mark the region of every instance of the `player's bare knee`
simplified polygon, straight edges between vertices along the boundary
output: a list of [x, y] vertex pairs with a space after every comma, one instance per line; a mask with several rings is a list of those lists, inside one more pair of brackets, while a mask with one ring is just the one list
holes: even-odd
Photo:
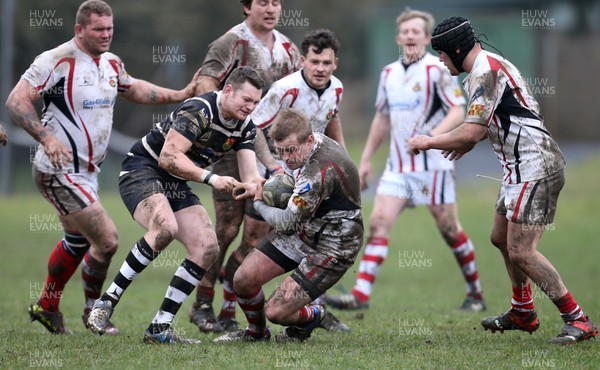
[[234, 275], [233, 280], [233, 285], [235, 293], [240, 296], [246, 296], [250, 295], [256, 291], [260, 287], [255, 287], [252, 277], [247, 274], [244, 269], [238, 269]]
[[157, 217], [153, 222], [151, 231], [155, 232], [154, 244], [157, 250], [161, 250], [165, 248], [171, 241], [173, 241], [178, 231], [178, 227], [176, 222], [173, 222], [161, 217]]
[[446, 242], [446, 243], [450, 245], [454, 245], [458, 240], [459, 234], [459, 230], [457, 226], [449, 223], [440, 223], [442, 224], [438, 224], [438, 228], [443, 238]]
[[110, 260], [111, 258], [116, 252], [118, 248], [118, 235], [116, 231], [105, 233], [100, 240], [94, 241], [92, 243], [91, 248], [95, 249], [96, 253], [104, 260]]
[[239, 246], [234, 252], [236, 254], [236, 258], [240, 261], [241, 261], [247, 257], [247, 256], [252, 250], [258, 242], [254, 243], [244, 240], [243, 239]]
[[496, 233], [492, 233], [490, 236], [490, 242], [496, 247], [501, 250], [505, 249], [506, 245], [506, 240], [505, 236], [499, 235]]
[[204, 246], [202, 251], [203, 259], [206, 263], [207, 267], [208, 265], [212, 266], [216, 264], [219, 259], [219, 249], [216, 243], [211, 243]]
[[508, 255], [511, 262], [525, 272], [528, 270], [528, 266], [532, 263], [531, 254], [526, 251], [515, 248], [508, 248]]
[[238, 224], [229, 224], [226, 222], [217, 222], [215, 229], [217, 236], [219, 244], [226, 251], [229, 246], [233, 241], [239, 233], [240, 225]]
[[383, 218], [372, 218], [370, 222], [369, 228], [371, 237], [372, 236], [381, 236], [389, 234], [389, 230], [385, 225], [382, 219]]
[[103, 252], [107, 257], [111, 257], [117, 252], [118, 246], [118, 234], [115, 232], [107, 241], [103, 250]]
[[271, 322], [275, 324], [282, 325], [288, 325], [290, 318], [290, 313], [281, 306], [279, 305], [268, 304], [265, 308], [265, 315], [267, 319]]

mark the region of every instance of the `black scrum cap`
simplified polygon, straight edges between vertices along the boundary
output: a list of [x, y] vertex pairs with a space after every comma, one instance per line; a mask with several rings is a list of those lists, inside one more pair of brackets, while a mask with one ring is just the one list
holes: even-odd
[[476, 41], [476, 37], [472, 27], [467, 19], [459, 16], [454, 16], [444, 20], [438, 24], [433, 33], [431, 41], [432, 48], [439, 52], [444, 52], [451, 60], [456, 68], [460, 72], [464, 72], [463, 63], [468, 53], [473, 47]]

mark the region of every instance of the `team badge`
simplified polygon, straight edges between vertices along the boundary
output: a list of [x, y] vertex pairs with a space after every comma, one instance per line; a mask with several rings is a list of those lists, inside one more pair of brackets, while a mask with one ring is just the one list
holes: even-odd
[[467, 115], [470, 116], [483, 116], [484, 110], [484, 105], [482, 104], [474, 104], [470, 105]]
[[326, 116], [326, 120], [329, 121], [332, 119], [334, 112], [335, 111], [329, 111], [327, 115]]
[[235, 143], [235, 139], [233, 138], [228, 138], [225, 142], [222, 147], [224, 151], [229, 151]]
[[298, 195], [294, 195], [292, 198], [292, 201], [298, 208], [303, 209], [307, 207], [308, 207], [308, 203]]
[[115, 80], [111, 79], [109, 82], [109, 85], [112, 87], [116, 87], [117, 84]]
[[417, 92], [421, 90], [421, 86], [420, 86], [419, 82], [416, 82], [414, 86], [413, 87], [413, 91]]
[[463, 95], [462, 92], [462, 90], [461, 89], [457, 87], [454, 92], [455, 96], [455, 97], [459, 97]]

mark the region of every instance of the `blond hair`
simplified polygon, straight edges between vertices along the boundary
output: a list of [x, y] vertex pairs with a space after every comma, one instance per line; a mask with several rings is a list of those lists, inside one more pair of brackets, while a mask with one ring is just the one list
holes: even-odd
[[418, 18], [422, 18], [425, 22], [425, 32], [427, 36], [432, 36], [435, 20], [432, 14], [427, 12], [418, 10], [414, 10], [408, 7], [406, 7], [404, 11], [398, 16], [396, 20], [397, 30], [399, 33], [401, 23], [402, 23], [411, 19]]
[[275, 141], [283, 141], [295, 133], [299, 144], [302, 144], [306, 142], [309, 136], [313, 134], [312, 127], [308, 118], [304, 112], [294, 108], [285, 108], [279, 112], [276, 121], [271, 128], [268, 135]]

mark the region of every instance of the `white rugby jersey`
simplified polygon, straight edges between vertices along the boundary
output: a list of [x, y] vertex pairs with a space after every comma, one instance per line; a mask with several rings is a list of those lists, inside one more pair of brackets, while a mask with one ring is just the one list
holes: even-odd
[[325, 89], [318, 91], [308, 85], [302, 74], [302, 69], [275, 82], [268, 91], [267, 95], [263, 97], [251, 115], [254, 123], [259, 127], [267, 132], [270, 127], [274, 122], [280, 110], [292, 107], [303, 111], [308, 117], [314, 132], [324, 133], [328, 125], [336, 114], [343, 95], [343, 86], [340, 80], [332, 76], [329, 84]]
[[114, 54], [107, 52], [95, 59], [86, 54], [78, 48], [74, 40], [71, 40], [38, 56], [21, 78], [29, 82], [40, 94], [44, 102], [41, 120], [45, 127], [73, 153], [73, 161], [61, 169], [55, 169], [50, 162], [41, 145], [37, 149], [34, 164], [39, 171], [47, 173], [64, 173], [99, 172], [101, 164], [105, 157], [112, 127], [113, 117], [113, 109], [117, 95], [130, 87], [134, 80], [127, 73], [121, 60]]
[[201, 74], [210, 76], [219, 80], [221, 89], [224, 81], [236, 67], [251, 66], [256, 70], [266, 83], [265, 92], [273, 82], [301, 68], [299, 50], [291, 40], [277, 30], [273, 30], [275, 41], [272, 51], [252, 33], [245, 21], [235, 26], [211, 44], [201, 67]]
[[463, 82], [469, 97], [468, 111], [465, 121], [488, 126], [488, 137], [503, 169], [505, 183], [512, 184], [541, 179], [557, 172], [565, 166], [565, 160], [557, 144], [545, 128], [538, 104], [523, 77], [514, 65], [507, 60], [493, 53], [483, 51], [478, 54], [471, 71]]
[[386, 167], [386, 171], [402, 173], [453, 169], [453, 163], [442, 156], [439, 150], [428, 150], [416, 155], [412, 154], [406, 144], [408, 139], [416, 135], [428, 133], [441, 122], [450, 106], [464, 105], [465, 101], [457, 79], [451, 76], [445, 66], [434, 56], [428, 53], [419, 60], [405, 68], [400, 60], [390, 64], [383, 69], [380, 78], [376, 101], [376, 108], [379, 112], [390, 115], [391, 127], [390, 151]]

